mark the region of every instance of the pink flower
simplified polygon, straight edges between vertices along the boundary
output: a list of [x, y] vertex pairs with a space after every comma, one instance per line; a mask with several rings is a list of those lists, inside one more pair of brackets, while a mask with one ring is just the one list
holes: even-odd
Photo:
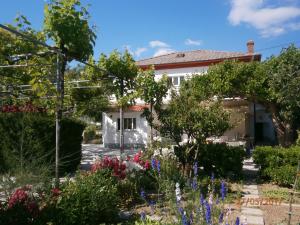
[[144, 167], [146, 170], [150, 169], [150, 164], [149, 160], [145, 160], [147, 161], [145, 162]]
[[54, 197], [55, 196], [59, 196], [61, 192], [62, 191], [58, 188], [53, 188], [51, 191]]
[[19, 203], [23, 203], [28, 200], [28, 195], [25, 190], [22, 189], [22, 188], [18, 188], [20, 189], [17, 189], [9, 199], [8, 203], [8, 207], [11, 208], [17, 204]]

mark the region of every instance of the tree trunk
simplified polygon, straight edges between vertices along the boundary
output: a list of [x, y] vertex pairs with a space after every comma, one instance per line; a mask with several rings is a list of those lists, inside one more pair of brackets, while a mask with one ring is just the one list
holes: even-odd
[[[124, 150], [124, 126], [123, 121], [124, 123], [123, 114], [124, 116], [123, 111], [123, 105], [121, 105], [120, 108], [120, 157], [123, 154]], [[120, 89], [121, 97], [123, 97], [124, 93], [124, 81], [125, 80], [121, 79]]]
[[153, 140], [153, 105], [151, 101], [150, 106], [150, 114], [151, 118], [150, 129], [150, 148], [152, 148]]
[[273, 104], [269, 106], [272, 116], [272, 118], [276, 131], [278, 144], [284, 147], [288, 147], [293, 144], [294, 137], [294, 133], [292, 128], [290, 124], [288, 123], [286, 123], [279, 118], [278, 113], [277, 107]]

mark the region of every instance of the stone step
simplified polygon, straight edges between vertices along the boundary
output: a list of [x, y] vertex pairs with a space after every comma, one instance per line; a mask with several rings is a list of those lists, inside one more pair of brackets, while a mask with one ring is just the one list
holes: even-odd
[[243, 213], [241, 214], [246, 216], [250, 215], [259, 216], [263, 216], [263, 214], [262, 210], [258, 208], [242, 207], [241, 212]]
[[257, 194], [244, 194], [242, 198], [246, 199], [249, 198], [247, 199], [255, 198], [253, 199], [258, 198], [259, 198], [259, 195]]
[[244, 189], [241, 191], [245, 194], [258, 195], [259, 195], [259, 194], [258, 190], [252, 189]]
[[258, 190], [258, 186], [256, 184], [252, 184], [250, 185], [243, 185], [243, 189], [247, 189]]
[[247, 224], [248, 225], [264, 225], [264, 220], [262, 216], [245, 215], [244, 214], [241, 218], [243, 219], [240, 221], [245, 222], [246, 220]]

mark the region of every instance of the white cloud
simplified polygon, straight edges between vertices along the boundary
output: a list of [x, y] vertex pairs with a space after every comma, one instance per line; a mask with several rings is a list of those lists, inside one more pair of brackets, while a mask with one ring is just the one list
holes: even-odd
[[163, 48], [167, 48], [170, 46], [166, 43], [158, 40], [153, 40], [155, 41], [150, 41], [149, 44], [151, 48], [157, 48], [155, 47]]
[[231, 9], [229, 14], [228, 19], [232, 25], [239, 25], [242, 23], [248, 24], [259, 30], [260, 34], [264, 37], [278, 36], [284, 33], [289, 29], [292, 29], [293, 26], [297, 26], [297, 23], [292, 21], [300, 16], [300, 7], [294, 6], [283, 6], [271, 7], [266, 5], [264, 0], [231, 0]]
[[185, 45], [192, 45], [199, 46], [203, 44], [203, 41], [201, 40], [193, 40], [189, 38], [185, 40]]
[[135, 52], [134, 53], [135, 56], [140, 57], [140, 55], [148, 50], [148, 49], [143, 47], [141, 48], [137, 48]]
[[154, 54], [153, 57], [154, 55], [154, 57], [163, 55], [168, 54], [175, 52], [176, 51], [170, 48], [160, 48], [158, 49], [157, 50]]

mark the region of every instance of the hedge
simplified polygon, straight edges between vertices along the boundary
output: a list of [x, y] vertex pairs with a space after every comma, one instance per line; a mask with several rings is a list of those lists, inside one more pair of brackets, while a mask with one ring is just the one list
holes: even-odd
[[254, 161], [260, 168], [260, 177], [265, 180], [269, 180], [280, 185], [285, 186], [291, 186], [294, 182], [296, 175], [298, 160], [300, 160], [300, 146], [294, 146], [289, 148], [277, 147], [263, 146], [265, 147], [256, 147], [256, 148], [253, 154]]
[[[243, 148], [239, 147], [235, 147], [229, 146], [224, 143], [216, 144], [212, 143], [198, 146], [199, 150], [200, 148], [198, 159], [198, 166], [203, 167], [205, 175], [211, 175], [212, 171], [217, 176], [223, 177], [236, 178], [240, 178], [242, 174], [243, 160], [246, 154]], [[194, 151], [186, 156], [185, 146], [176, 147], [174, 149], [176, 155], [179, 159], [180, 162], [185, 163], [189, 163], [192, 165], [194, 162]]]
[[[37, 168], [43, 165], [48, 165], [52, 172], [54, 171], [55, 153], [55, 119], [45, 113], [26, 113], [18, 112], [16, 113], [0, 113], [0, 172], [4, 172], [16, 170], [20, 168], [22, 164], [24, 167]], [[82, 133], [84, 129], [84, 124], [74, 119], [63, 119], [61, 122], [60, 170], [62, 174], [72, 172], [76, 170], [81, 160], [81, 151]]]

